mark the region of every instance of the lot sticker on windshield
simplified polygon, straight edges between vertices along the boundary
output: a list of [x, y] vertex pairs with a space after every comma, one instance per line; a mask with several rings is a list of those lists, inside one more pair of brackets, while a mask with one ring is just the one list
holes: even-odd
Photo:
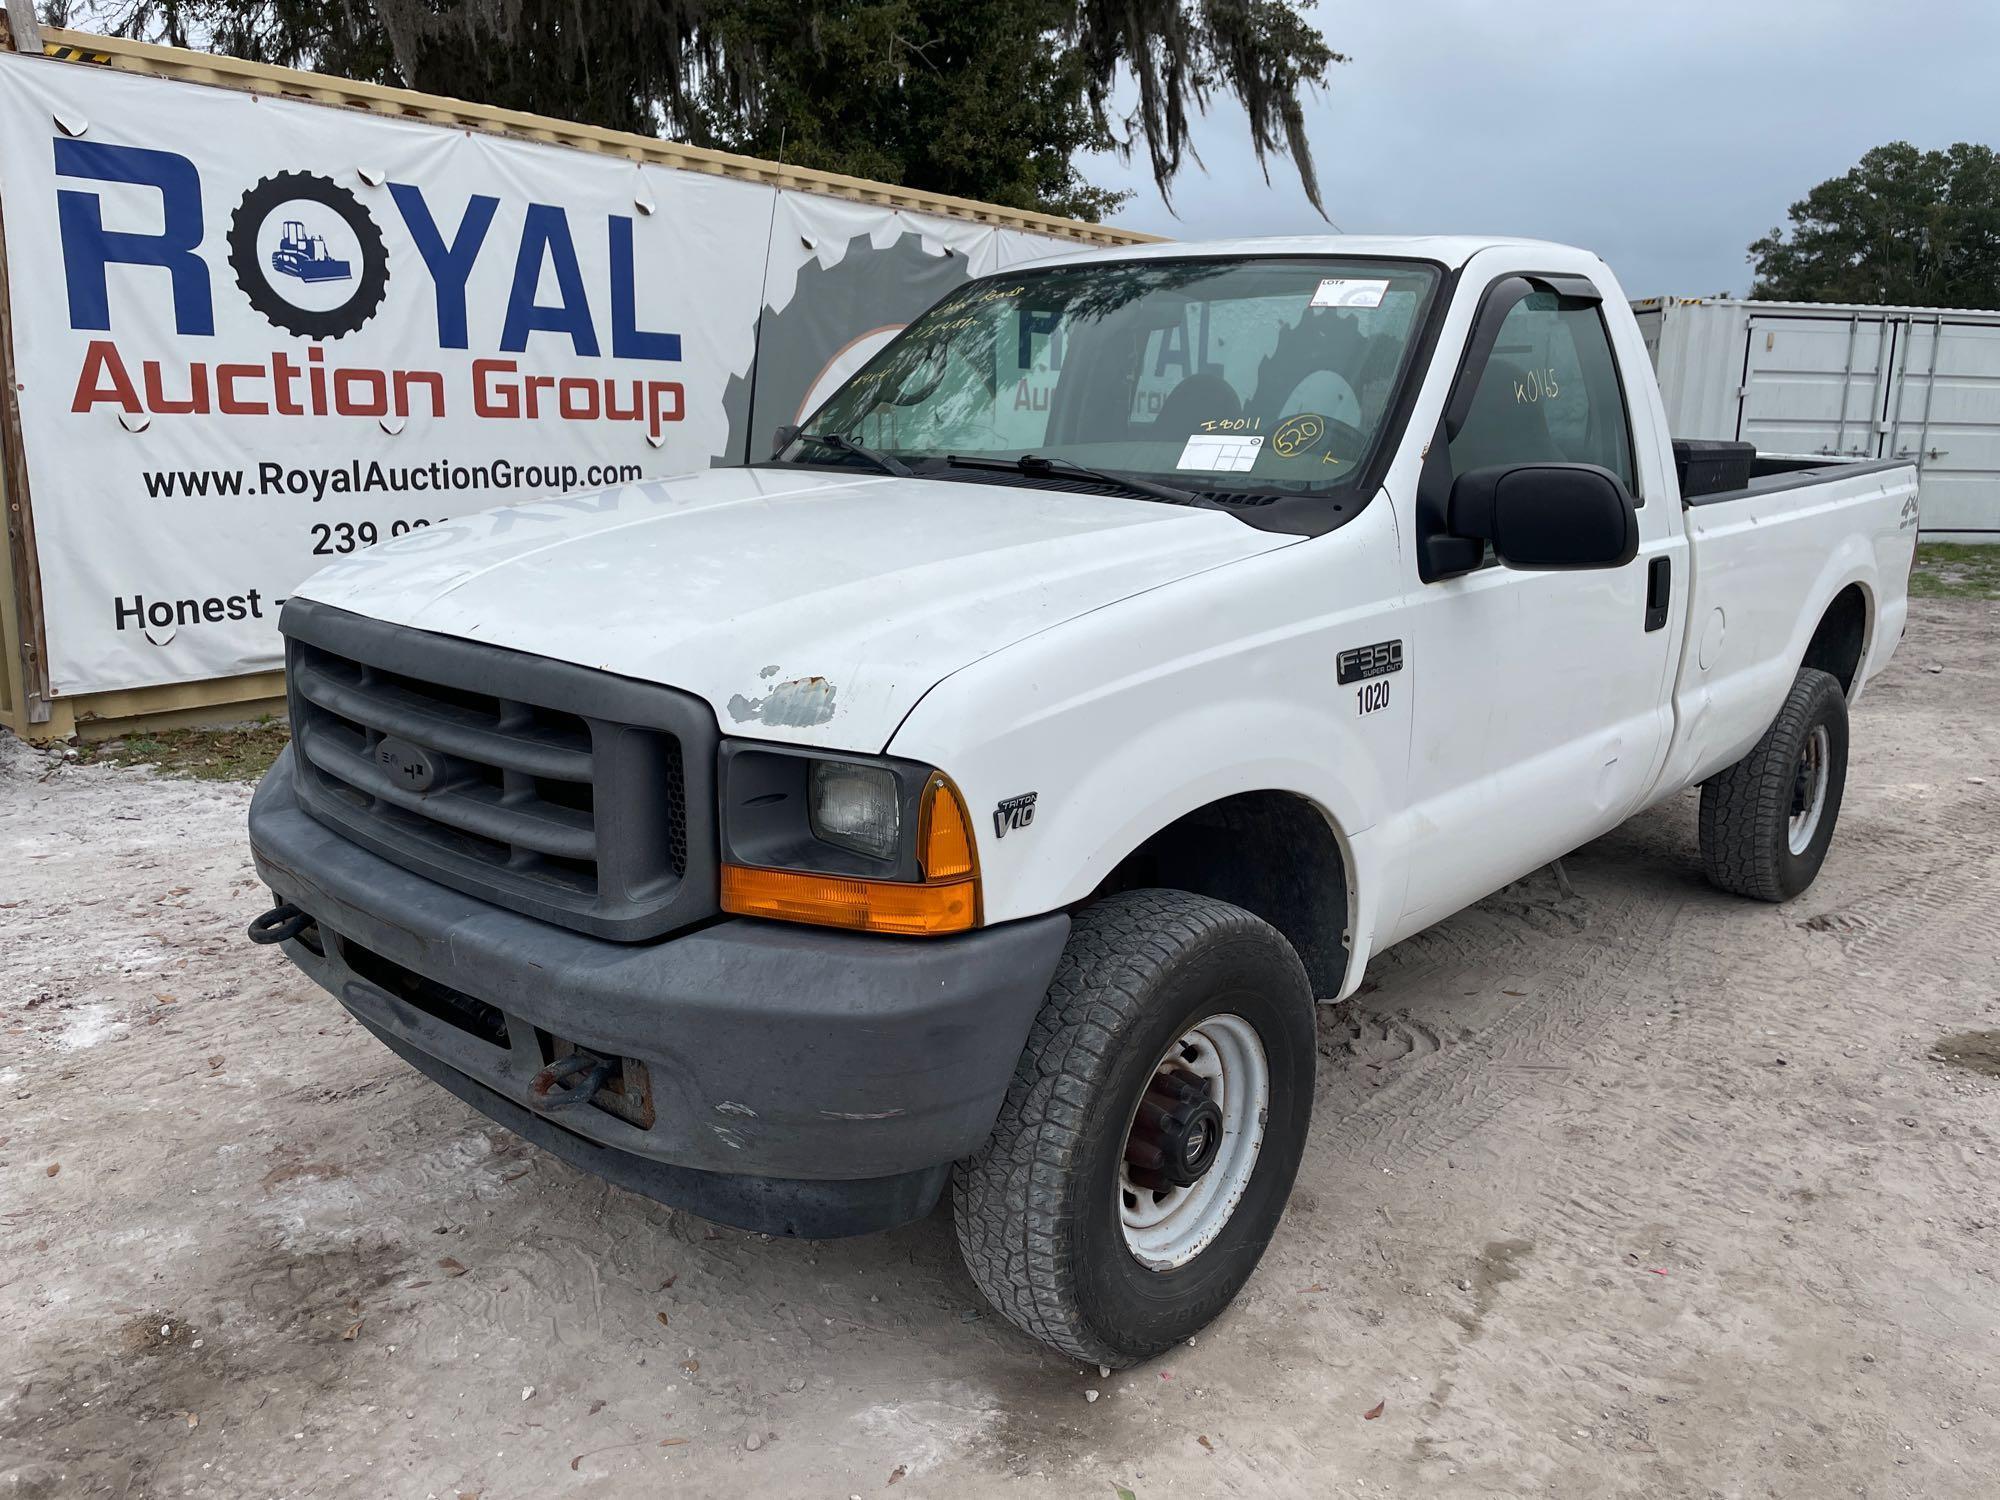
[[1273, 445], [1279, 456], [1288, 458], [1307, 452], [1316, 447], [1326, 435], [1326, 419], [1317, 413], [1301, 413], [1284, 420], [1273, 436]]
[[1387, 279], [1328, 278], [1320, 281], [1310, 303], [1314, 307], [1378, 308], [1391, 285]]
[[1215, 472], [1247, 472], [1253, 467], [1264, 442], [1263, 435], [1224, 435], [1196, 434], [1189, 436], [1176, 467], [1183, 470], [1194, 469]]

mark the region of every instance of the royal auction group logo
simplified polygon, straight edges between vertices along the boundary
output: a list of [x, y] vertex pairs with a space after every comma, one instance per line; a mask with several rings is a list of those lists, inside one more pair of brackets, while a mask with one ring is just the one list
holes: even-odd
[[[394, 434], [407, 422], [464, 414], [480, 419], [637, 424], [655, 448], [686, 413], [686, 389], [663, 368], [682, 361], [681, 332], [641, 322], [640, 299], [672, 303], [665, 277], [641, 278], [634, 217], [596, 207], [443, 191], [437, 206], [421, 183], [356, 174], [383, 195], [370, 209], [354, 191], [317, 172], [282, 170], [260, 180], [237, 198], [223, 243], [225, 261], [246, 303], [272, 327], [307, 344], [278, 348], [217, 316], [200, 167], [188, 156], [155, 148], [59, 137], [53, 139], [58, 224], [70, 328], [93, 335], [81, 351], [70, 409], [79, 415], [110, 407], [136, 433], [156, 416], [337, 417], [378, 421]], [[377, 213], [392, 221], [409, 309], [354, 343], [351, 363], [330, 356], [327, 344], [363, 330], [386, 304], [392, 255]], [[479, 352], [463, 367], [444, 369], [423, 356], [430, 350]], [[134, 216], [134, 191], [155, 194], [156, 211]], [[579, 235], [597, 238], [603, 254], [585, 260]], [[122, 185], [108, 198], [100, 184]]]
[[228, 263], [250, 305], [273, 325], [295, 335], [316, 340], [337, 339], [361, 329], [380, 308], [389, 280], [388, 255], [381, 230], [354, 194], [322, 176], [301, 172], [279, 172], [246, 191], [233, 214], [227, 238]]

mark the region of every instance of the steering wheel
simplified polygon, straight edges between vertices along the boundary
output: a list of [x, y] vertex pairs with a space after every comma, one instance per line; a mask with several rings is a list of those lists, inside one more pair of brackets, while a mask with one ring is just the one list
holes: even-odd
[[[914, 406], [930, 397], [942, 382], [947, 369], [949, 351], [945, 343], [929, 343], [918, 356], [919, 362], [912, 367], [894, 392], [883, 399], [881, 404], [902, 407]], [[921, 382], [914, 388], [910, 388], [913, 380]]]

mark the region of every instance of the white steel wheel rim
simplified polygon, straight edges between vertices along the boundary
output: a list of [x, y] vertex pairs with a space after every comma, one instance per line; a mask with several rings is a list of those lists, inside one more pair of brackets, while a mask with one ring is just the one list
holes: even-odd
[[[1808, 736], [1795, 771], [1794, 803], [1803, 802], [1788, 819], [1788, 847], [1793, 856], [1802, 855], [1811, 844], [1823, 812], [1830, 780], [1830, 737], [1824, 725], [1816, 725]], [[1804, 792], [1802, 799], [1798, 792], [1802, 784]]]
[[1169, 1068], [1203, 1078], [1222, 1117], [1221, 1141], [1212, 1165], [1194, 1185], [1157, 1191], [1137, 1185], [1122, 1155], [1115, 1190], [1122, 1233], [1129, 1252], [1150, 1270], [1167, 1271], [1186, 1264], [1202, 1252], [1223, 1230], [1248, 1188], [1262, 1144], [1270, 1100], [1270, 1071], [1265, 1049], [1253, 1025], [1237, 1015], [1211, 1015], [1184, 1033], [1155, 1064], [1153, 1075]]

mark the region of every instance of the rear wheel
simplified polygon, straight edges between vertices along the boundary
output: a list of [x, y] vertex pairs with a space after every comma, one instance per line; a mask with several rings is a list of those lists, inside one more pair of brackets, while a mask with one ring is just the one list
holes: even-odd
[[1838, 680], [1823, 671], [1802, 668], [1770, 729], [1743, 759], [1703, 783], [1700, 815], [1700, 842], [1704, 867], [1711, 882], [1726, 891], [1771, 902], [1788, 900], [1804, 891], [1816, 877], [1832, 839], [1842, 800], [1848, 750], [1847, 700]]
[[1303, 1149], [1314, 1089], [1314, 1013], [1310, 985], [1291, 945], [1263, 920], [1226, 903], [1181, 892], [1154, 890], [1115, 894], [1080, 913], [988, 1144], [955, 1170], [956, 1231], [968, 1268], [990, 1302], [1021, 1329], [1079, 1360], [1122, 1366], [1158, 1353], [1211, 1322], [1247, 1280], [1282, 1214]]

